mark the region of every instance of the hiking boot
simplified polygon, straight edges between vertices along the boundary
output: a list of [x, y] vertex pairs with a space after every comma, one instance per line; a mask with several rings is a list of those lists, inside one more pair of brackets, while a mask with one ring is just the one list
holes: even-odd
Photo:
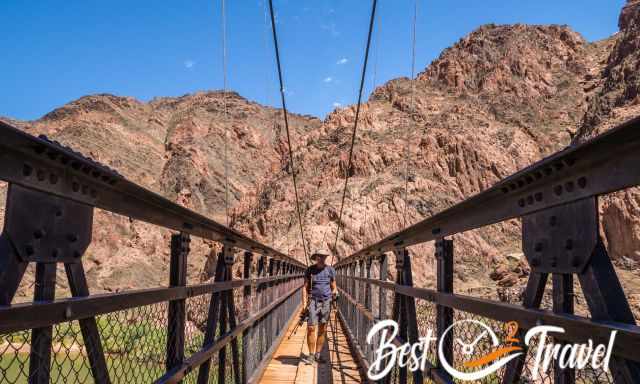
[[307, 355], [303, 354], [301, 358], [301, 361], [305, 363], [307, 365], [312, 365], [314, 362], [314, 356], [312, 355]]

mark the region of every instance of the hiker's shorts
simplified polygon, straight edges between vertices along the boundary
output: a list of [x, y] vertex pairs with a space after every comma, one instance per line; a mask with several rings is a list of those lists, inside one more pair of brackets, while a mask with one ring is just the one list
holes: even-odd
[[318, 323], [322, 324], [326, 324], [329, 318], [331, 307], [331, 299], [321, 300], [311, 299], [309, 305], [309, 312], [308, 325], [311, 326], [317, 325]]

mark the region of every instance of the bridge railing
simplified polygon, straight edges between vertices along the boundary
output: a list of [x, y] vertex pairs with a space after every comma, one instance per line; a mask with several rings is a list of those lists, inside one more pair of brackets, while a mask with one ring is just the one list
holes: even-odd
[[[0, 179], [8, 182], [4, 227], [0, 240], [0, 383], [112, 383], [185, 382], [252, 383], [259, 378], [301, 302], [301, 291], [304, 266], [298, 261], [130, 182], [113, 170], [45, 138], [36, 138], [0, 122]], [[169, 286], [105, 294], [90, 295], [82, 258], [91, 241], [93, 212], [95, 207], [174, 230], [170, 246]], [[218, 242], [222, 245], [213, 282], [187, 286], [187, 265], [191, 236]], [[16, 304], [12, 302], [29, 263], [36, 265], [33, 302]], [[57, 265], [64, 265], [72, 298], [55, 299]]]
[[[442, 355], [436, 349], [437, 343], [429, 344], [425, 369], [414, 372], [397, 365], [381, 382], [420, 383], [428, 379], [440, 383], [450, 383], [456, 380], [445, 367], [447, 363], [459, 372], [468, 373], [478, 369], [463, 363], [485, 356], [496, 348], [487, 340], [478, 341], [473, 352], [462, 348], [462, 343], [472, 343], [484, 330], [470, 320], [478, 320], [494, 330], [503, 340], [511, 337], [510, 345], [522, 348], [523, 354], [484, 378], [483, 382], [526, 383], [640, 383], [640, 331], [600, 234], [597, 196], [640, 185], [640, 119], [635, 119], [580, 145], [569, 147], [510, 176], [488, 189], [446, 210], [394, 234], [339, 261], [336, 266], [340, 291], [339, 314], [366, 370], [375, 362], [374, 349], [381, 340], [376, 334], [371, 344], [366, 341], [367, 331], [382, 319], [393, 319], [399, 324], [399, 332], [393, 344], [415, 343], [431, 329], [438, 342], [442, 341]], [[468, 296], [454, 293], [454, 242], [451, 236], [515, 218], [522, 219], [522, 250], [531, 271], [522, 298], [522, 305]], [[574, 368], [552, 363], [551, 369], [534, 372], [536, 343], [528, 347], [523, 342], [525, 331], [539, 325], [551, 325], [563, 328], [565, 333], [553, 333], [553, 337], [562, 348], [568, 343], [608, 344], [613, 331], [618, 331], [613, 346], [609, 369]], [[436, 289], [416, 288], [413, 283], [412, 263], [409, 246], [435, 241]], [[590, 316], [574, 315], [575, 295], [585, 298]], [[552, 309], [540, 309], [548, 279], [552, 281]], [[582, 292], [574, 292], [574, 277], [579, 281]]]

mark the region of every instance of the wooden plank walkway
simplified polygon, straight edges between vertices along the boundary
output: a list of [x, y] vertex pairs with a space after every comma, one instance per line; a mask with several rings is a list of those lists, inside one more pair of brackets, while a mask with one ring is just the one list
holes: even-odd
[[321, 354], [329, 363], [323, 364], [306, 365], [300, 359], [302, 353], [308, 354], [308, 348], [306, 342], [306, 336], [307, 332], [306, 323], [301, 326], [294, 332], [297, 322], [293, 322], [288, 330], [287, 334], [278, 348], [259, 382], [263, 384], [323, 384], [327, 383], [340, 384], [362, 383], [363, 381], [355, 361], [351, 353], [341, 324], [335, 315], [335, 310], [332, 314], [327, 333], [327, 342]]

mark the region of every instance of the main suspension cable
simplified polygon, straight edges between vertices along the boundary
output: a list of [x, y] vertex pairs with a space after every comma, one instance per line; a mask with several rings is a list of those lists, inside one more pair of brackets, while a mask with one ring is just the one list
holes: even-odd
[[307, 265], [309, 265], [309, 259], [304, 233], [302, 218], [299, 201], [299, 195], [297, 186], [296, 175], [294, 164], [294, 159], [289, 128], [284, 86], [282, 73], [279, 49], [273, 5], [273, 0], [269, 0], [269, 6], [273, 39], [279, 80], [281, 100], [287, 140], [289, 152], [291, 170], [295, 196], [296, 207], [302, 245], [304, 252]]
[[366, 72], [368, 61], [373, 29], [374, 28], [375, 16], [377, 4], [377, 0], [373, 0], [370, 18], [367, 40], [360, 84], [353, 131], [352, 133], [348, 160], [348, 164], [346, 171], [345, 179], [337, 225], [336, 235], [334, 243], [334, 251], [332, 254], [332, 260], [331, 265], [333, 262], [333, 254], [337, 252], [337, 244], [342, 223], [342, 217], [346, 195], [349, 180], [351, 172], [353, 157], [353, 151], [356, 137], [361, 105], [363, 90], [365, 84]]
[[418, 0], [414, 0], [414, 9], [412, 33], [411, 73], [411, 81], [410, 112], [410, 126], [407, 130], [405, 136], [405, 148], [404, 152], [405, 158], [405, 169], [404, 176], [405, 182], [404, 191], [403, 226], [407, 227], [407, 215], [408, 193], [409, 176], [410, 154], [410, 142], [412, 130], [415, 126], [414, 115], [415, 117], [415, 80], [416, 44], [416, 29], [418, 9]]

